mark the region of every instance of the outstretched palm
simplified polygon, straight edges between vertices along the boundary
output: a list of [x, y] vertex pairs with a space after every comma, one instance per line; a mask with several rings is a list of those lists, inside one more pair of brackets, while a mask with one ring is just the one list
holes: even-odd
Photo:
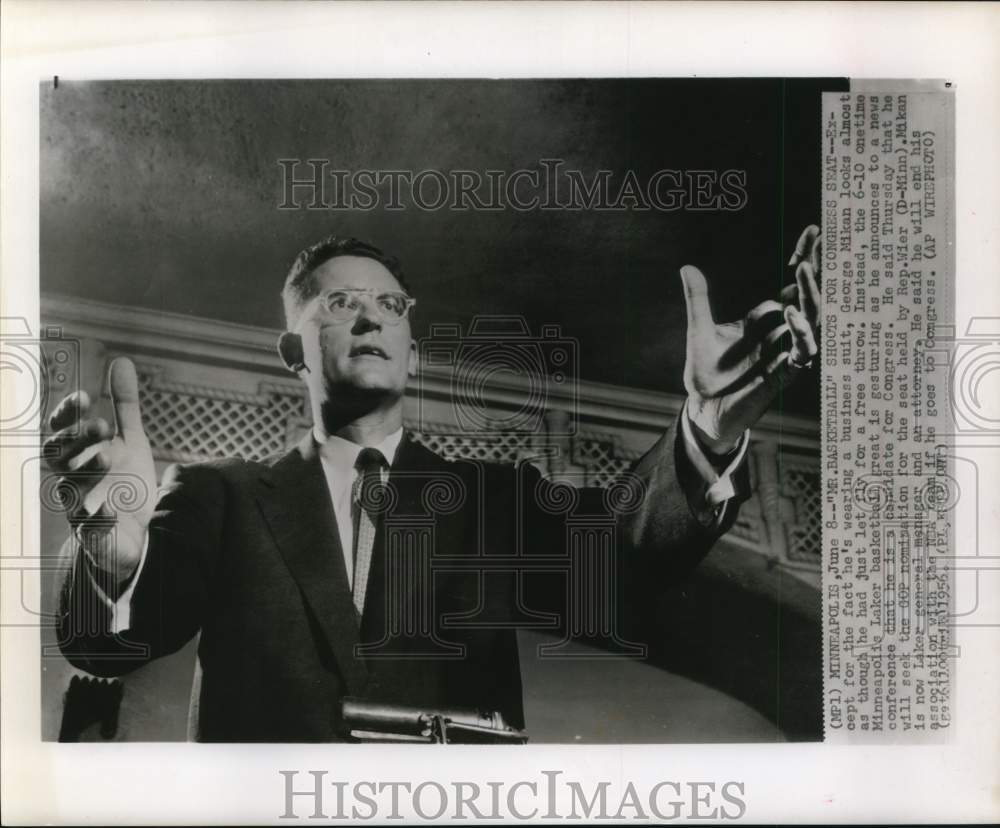
[[[781, 301], [766, 301], [754, 307], [743, 320], [729, 323], [716, 323], [710, 307], [707, 282], [700, 270], [690, 265], [681, 268], [688, 317], [684, 381], [689, 397], [688, 414], [698, 436], [712, 451], [723, 453], [731, 449], [745, 430], [760, 418], [780, 389], [789, 383], [817, 352], [816, 333], [818, 327], [820, 299], [816, 278], [820, 263], [819, 228], [810, 225], [801, 235], [790, 264], [797, 265], [795, 282], [781, 291]], [[790, 330], [792, 343], [789, 350], [782, 349], [782, 338]]]
[[[50, 417], [49, 426], [53, 433], [46, 442], [47, 465], [63, 475], [60, 484], [70, 521], [83, 531], [81, 539], [96, 566], [124, 580], [136, 568], [141, 558], [147, 528], [155, 508], [156, 476], [151, 447], [142, 425], [137, 377], [134, 365], [128, 358], [118, 358], [112, 363], [109, 373], [109, 389], [116, 421], [114, 430], [103, 418], [90, 416], [90, 397], [83, 391], [70, 395], [60, 403]], [[105, 543], [105, 537], [113, 531], [111, 543]]]

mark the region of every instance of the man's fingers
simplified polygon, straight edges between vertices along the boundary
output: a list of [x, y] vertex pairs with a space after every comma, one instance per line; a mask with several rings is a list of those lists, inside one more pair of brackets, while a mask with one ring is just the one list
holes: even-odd
[[792, 332], [792, 345], [790, 353], [790, 361], [791, 367], [802, 366], [810, 362], [817, 353], [818, 349], [812, 327], [803, 313], [793, 306], [789, 306], [785, 311], [785, 318]]
[[92, 504], [88, 510], [85, 500], [88, 494], [105, 479], [111, 465], [110, 457], [106, 450], [100, 450], [87, 462], [75, 470], [64, 475], [58, 482], [59, 499], [68, 514], [71, 523], [77, 523], [92, 514], [96, 507]]
[[804, 230], [797, 241], [795, 249], [788, 263], [789, 266], [794, 266], [804, 259], [812, 256], [815, 244], [821, 231], [817, 225], [809, 225]]
[[[785, 323], [775, 330], [791, 331], [792, 347], [769, 357], [765, 355], [772, 352], [770, 348], [763, 349], [765, 362], [758, 364], [761, 368], [751, 380], [733, 393], [732, 406], [740, 408], [742, 420], [749, 423], [755, 422], [767, 409], [779, 391], [791, 384], [809, 361], [814, 358], [818, 351], [812, 329], [801, 312], [792, 305], [784, 310]], [[765, 338], [770, 341], [771, 335]]]
[[797, 266], [796, 273], [796, 281], [785, 286], [779, 294], [780, 303], [785, 306], [794, 305], [798, 307], [805, 313], [806, 317], [813, 326], [818, 326], [820, 316], [821, 296], [816, 277], [817, 271], [811, 262], [802, 260]]
[[68, 428], [75, 427], [79, 419], [85, 416], [90, 406], [90, 398], [86, 391], [81, 390], [66, 396], [51, 413], [48, 421], [49, 431], [56, 432]]
[[774, 354], [775, 352], [788, 350], [789, 335], [790, 327], [786, 322], [767, 331], [762, 340], [763, 352], [766, 355]]
[[45, 441], [43, 449], [46, 461], [50, 468], [60, 471], [68, 470], [79, 466], [83, 461], [78, 457], [90, 448], [111, 438], [113, 433], [110, 426], [103, 418], [94, 418], [62, 429]]
[[739, 409], [741, 422], [750, 423], [756, 422], [768, 408], [780, 388], [779, 383], [788, 381], [780, 373], [781, 364], [787, 363], [788, 352], [784, 352], [773, 358], [763, 371], [759, 371], [741, 387], [732, 393], [732, 408]]
[[798, 290], [799, 306], [809, 324], [814, 326], [818, 323], [820, 311], [821, 298], [815, 277], [815, 271], [811, 262], [803, 261], [798, 266], [796, 270], [796, 281]]
[[779, 391], [789, 386], [795, 378], [803, 369], [792, 365], [789, 352], [785, 351], [777, 356], [766, 366], [763, 377], [764, 385], [767, 391], [768, 405]]
[[715, 324], [709, 300], [708, 287], [705, 277], [699, 269], [690, 265], [685, 265], [680, 271], [687, 311], [689, 329], [696, 325]]
[[817, 235], [813, 244], [810, 257], [810, 261], [813, 267], [815, 276], [817, 276], [821, 273], [822, 263], [822, 239], [820, 235]]
[[744, 404], [752, 406], [758, 418], [766, 410], [780, 390], [788, 386], [803, 369], [792, 365], [790, 361], [791, 351], [784, 351], [771, 358], [762, 371], [746, 388], [744, 394], [746, 398]]
[[748, 416], [747, 422], [752, 422], [764, 412], [777, 392], [791, 383], [818, 351], [812, 329], [801, 312], [792, 305], [785, 309], [786, 324], [780, 327], [786, 331], [791, 330], [792, 344], [790, 350], [784, 350], [769, 358], [762, 371], [738, 392], [739, 404], [755, 412], [754, 416]]
[[770, 320], [772, 325], [780, 324], [780, 318], [783, 312], [783, 308], [780, 303], [772, 300], [765, 300], [752, 308], [747, 314], [746, 318], [748, 325], [758, 325], [765, 321]]
[[750, 341], [755, 342], [762, 340], [771, 332], [783, 325], [783, 306], [779, 303], [772, 300], [766, 300], [750, 310], [746, 317], [746, 336]]
[[144, 433], [142, 423], [139, 401], [138, 378], [133, 364], [130, 359], [123, 357], [114, 360], [110, 367], [109, 388], [115, 415], [117, 433], [122, 435], [127, 443], [129, 435]]

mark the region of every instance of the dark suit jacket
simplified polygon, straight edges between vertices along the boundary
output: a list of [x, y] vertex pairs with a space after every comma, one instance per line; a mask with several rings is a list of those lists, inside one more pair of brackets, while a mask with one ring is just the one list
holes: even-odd
[[[77, 667], [104, 677], [123, 674], [158, 656], [178, 650], [200, 630], [199, 659], [201, 674], [198, 738], [208, 741], [306, 742], [342, 739], [336, 711], [344, 695], [414, 704], [499, 710], [512, 725], [523, 726], [520, 673], [515, 632], [519, 625], [592, 628], [566, 605], [575, 582], [567, 566], [586, 567], [587, 555], [604, 554], [598, 537], [613, 538], [616, 565], [645, 577], [673, 581], [694, 566], [736, 516], [732, 503], [723, 526], [706, 529], [692, 515], [685, 492], [699, 488], [672, 427], [634, 467], [632, 476], [619, 488], [570, 490], [549, 485], [534, 467], [446, 460], [405, 436], [390, 472], [391, 501], [380, 523], [363, 620], [354, 611], [333, 510], [316, 446], [310, 434], [296, 448], [271, 462], [252, 462], [233, 459], [173, 467], [166, 476], [149, 535], [146, 561], [133, 593], [130, 630], [110, 635], [110, 613], [96, 592], [84, 554], [77, 554], [61, 594], [60, 639], [64, 654]], [[628, 596], [615, 595], [607, 607], [628, 606]]]

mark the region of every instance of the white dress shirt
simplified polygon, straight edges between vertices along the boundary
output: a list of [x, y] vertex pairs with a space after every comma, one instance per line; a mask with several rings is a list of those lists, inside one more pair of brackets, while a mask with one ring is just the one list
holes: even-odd
[[[312, 434], [318, 445], [321, 460], [335, 514], [349, 585], [353, 588], [354, 563], [353, 559], [354, 539], [354, 523], [352, 509], [352, 491], [358, 475], [356, 464], [358, 456], [364, 447], [335, 435], [326, 436], [320, 426], [315, 426]], [[388, 464], [381, 471], [383, 485], [387, 481], [389, 468], [393, 461], [403, 433], [401, 427], [380, 443], [370, 447], [380, 451]]]
[[[353, 521], [351, 497], [354, 482], [358, 474], [355, 465], [358, 455], [364, 447], [334, 435], [326, 435], [321, 426], [314, 426], [313, 436], [319, 447], [320, 458], [335, 514], [349, 584], [353, 587]], [[749, 429], [744, 433], [732, 457], [723, 471], [717, 471], [698, 443], [690, 424], [685, 406], [681, 416], [681, 435], [688, 457], [704, 482], [703, 503], [694, 509], [700, 522], [707, 527], [722, 521], [729, 501], [735, 494], [731, 476], [743, 461], [749, 444]], [[112, 601], [95, 582], [95, 590], [107, 604], [111, 612], [111, 632], [117, 634], [129, 630], [132, 595], [146, 561], [146, 546], [144, 546], [140, 562], [129, 584], [116, 601]], [[381, 471], [384, 483], [404, 432], [399, 429], [373, 448], [379, 449], [388, 465]]]
[[706, 485], [703, 495], [703, 502], [700, 507], [694, 507], [699, 521], [707, 526], [720, 523], [723, 519], [730, 499], [735, 495], [735, 488], [731, 477], [743, 461], [749, 446], [749, 429], [745, 431], [725, 468], [720, 473], [705, 454], [694, 434], [687, 411], [686, 401], [681, 416], [681, 433], [686, 452], [694, 467]]

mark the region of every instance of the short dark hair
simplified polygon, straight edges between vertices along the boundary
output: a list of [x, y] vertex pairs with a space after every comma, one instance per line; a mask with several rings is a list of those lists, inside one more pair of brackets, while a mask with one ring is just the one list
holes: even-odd
[[374, 245], [356, 238], [331, 235], [301, 251], [293, 263], [285, 280], [282, 296], [287, 325], [291, 329], [301, 307], [318, 293], [318, 287], [313, 276], [316, 269], [329, 260], [342, 256], [356, 256], [370, 258], [382, 264], [399, 283], [402, 289], [408, 293], [410, 289], [397, 258], [386, 253]]

